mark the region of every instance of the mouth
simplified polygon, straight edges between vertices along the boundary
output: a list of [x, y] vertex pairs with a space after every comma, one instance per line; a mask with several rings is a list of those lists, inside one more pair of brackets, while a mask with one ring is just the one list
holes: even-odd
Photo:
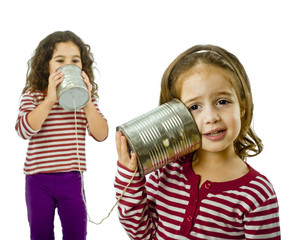
[[218, 128], [220, 129], [215, 129], [211, 131], [204, 133], [203, 136], [207, 139], [211, 141], [215, 141], [214, 142], [222, 140], [226, 135], [226, 131], [228, 130], [224, 129]]
[[226, 131], [223, 129], [219, 129], [221, 130], [215, 130], [211, 132], [207, 133], [206, 133], [203, 135], [210, 136], [216, 136], [223, 133], [224, 132]]

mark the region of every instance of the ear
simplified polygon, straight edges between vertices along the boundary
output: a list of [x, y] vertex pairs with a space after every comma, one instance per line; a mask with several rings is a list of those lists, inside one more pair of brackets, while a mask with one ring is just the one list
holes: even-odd
[[244, 108], [242, 107], [241, 106], [240, 112], [241, 118], [243, 118], [246, 112]]
[[240, 117], [243, 118], [246, 112], [245, 102], [246, 101], [242, 100], [240, 102]]

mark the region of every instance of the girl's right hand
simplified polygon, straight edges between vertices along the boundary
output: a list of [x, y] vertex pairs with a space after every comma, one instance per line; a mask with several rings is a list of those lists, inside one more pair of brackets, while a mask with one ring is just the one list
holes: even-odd
[[48, 86], [47, 95], [46, 100], [54, 104], [58, 101], [57, 91], [57, 87], [63, 80], [63, 78], [64, 74], [60, 71], [56, 71], [52, 73], [51, 73], [48, 80], [49, 81]]
[[116, 145], [119, 161], [120, 164], [132, 171], [135, 171], [137, 167], [137, 163], [136, 154], [134, 153], [130, 154], [132, 155], [130, 156], [128, 151], [126, 137], [122, 135], [123, 134], [119, 131], [117, 132], [116, 133]]
[[63, 73], [60, 71], [58, 71], [51, 74], [50, 74], [49, 78], [49, 82], [47, 91], [47, 95], [44, 101], [41, 103], [33, 110], [27, 115], [27, 119], [30, 126], [33, 130], [39, 130], [42, 126], [49, 114], [53, 106], [56, 102], [58, 98], [57, 97], [57, 85], [61, 82], [63, 81]]

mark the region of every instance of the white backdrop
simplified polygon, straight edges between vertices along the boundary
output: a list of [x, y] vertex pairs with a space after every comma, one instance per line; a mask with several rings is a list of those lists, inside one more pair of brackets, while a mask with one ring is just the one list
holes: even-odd
[[[244, 65], [251, 81], [255, 106], [254, 128], [265, 144], [264, 151], [258, 156], [248, 160], [249, 164], [268, 177], [277, 192], [280, 205], [280, 215], [283, 219], [284, 201], [282, 163], [284, 159], [282, 152], [282, 139], [284, 135], [282, 106], [284, 102], [283, 65], [283, 27], [284, 19], [281, 1], [241, 0], [236, 1], [218, 0], [213, 1], [207, 0], [194, 1], [188, 0], [119, 0], [43, 1], [36, 0], [16, 1], [1, 1], [0, 7], [1, 43], [0, 65], [1, 69], [1, 117], [0, 132], [2, 136], [1, 151], [1, 169], [0, 180], [1, 198], [0, 213], [1, 239], [29, 239], [29, 228], [26, 214], [23, 166], [28, 142], [19, 138], [14, 129], [21, 91], [24, 87], [28, 61], [39, 42], [50, 33], [59, 30], [71, 30], [81, 37], [86, 43], [90, 44], [100, 72], [96, 79], [99, 85], [100, 105], [101, 110], [108, 120], [109, 126], [109, 138], [100, 144], [87, 137], [87, 153], [88, 171], [85, 175], [85, 186], [90, 215], [94, 221], [98, 221], [106, 215], [115, 202], [115, 195], [113, 187], [117, 159], [114, 140], [115, 127], [157, 106], [158, 104], [160, 82], [163, 72], [171, 61], [180, 53], [193, 45], [210, 43], [223, 47], [236, 55]], [[112, 215], [100, 226], [88, 224], [88, 239], [128, 239], [118, 220], [116, 208]], [[56, 238], [61, 239], [61, 227], [57, 216], [56, 219]]]

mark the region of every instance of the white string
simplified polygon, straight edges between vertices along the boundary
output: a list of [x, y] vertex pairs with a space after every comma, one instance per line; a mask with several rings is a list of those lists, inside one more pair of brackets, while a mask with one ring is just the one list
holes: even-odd
[[128, 188], [129, 186], [132, 182], [137, 172], [137, 167], [131, 179], [128, 184], [125, 188], [116, 202], [109, 212], [107, 216], [103, 218], [100, 222], [96, 222], [92, 220], [88, 212], [87, 205], [84, 192], [84, 187], [83, 172], [81, 169], [79, 151], [79, 145], [77, 129], [77, 125], [76, 106], [76, 102], [74, 96], [73, 98], [74, 109], [75, 127], [75, 133], [76, 139], [77, 151], [78, 165], [81, 178], [81, 194], [85, 207], [88, 219], [88, 221], [94, 224], [99, 225], [106, 219], [109, 218], [109, 217], [116, 206], [121, 199]]

